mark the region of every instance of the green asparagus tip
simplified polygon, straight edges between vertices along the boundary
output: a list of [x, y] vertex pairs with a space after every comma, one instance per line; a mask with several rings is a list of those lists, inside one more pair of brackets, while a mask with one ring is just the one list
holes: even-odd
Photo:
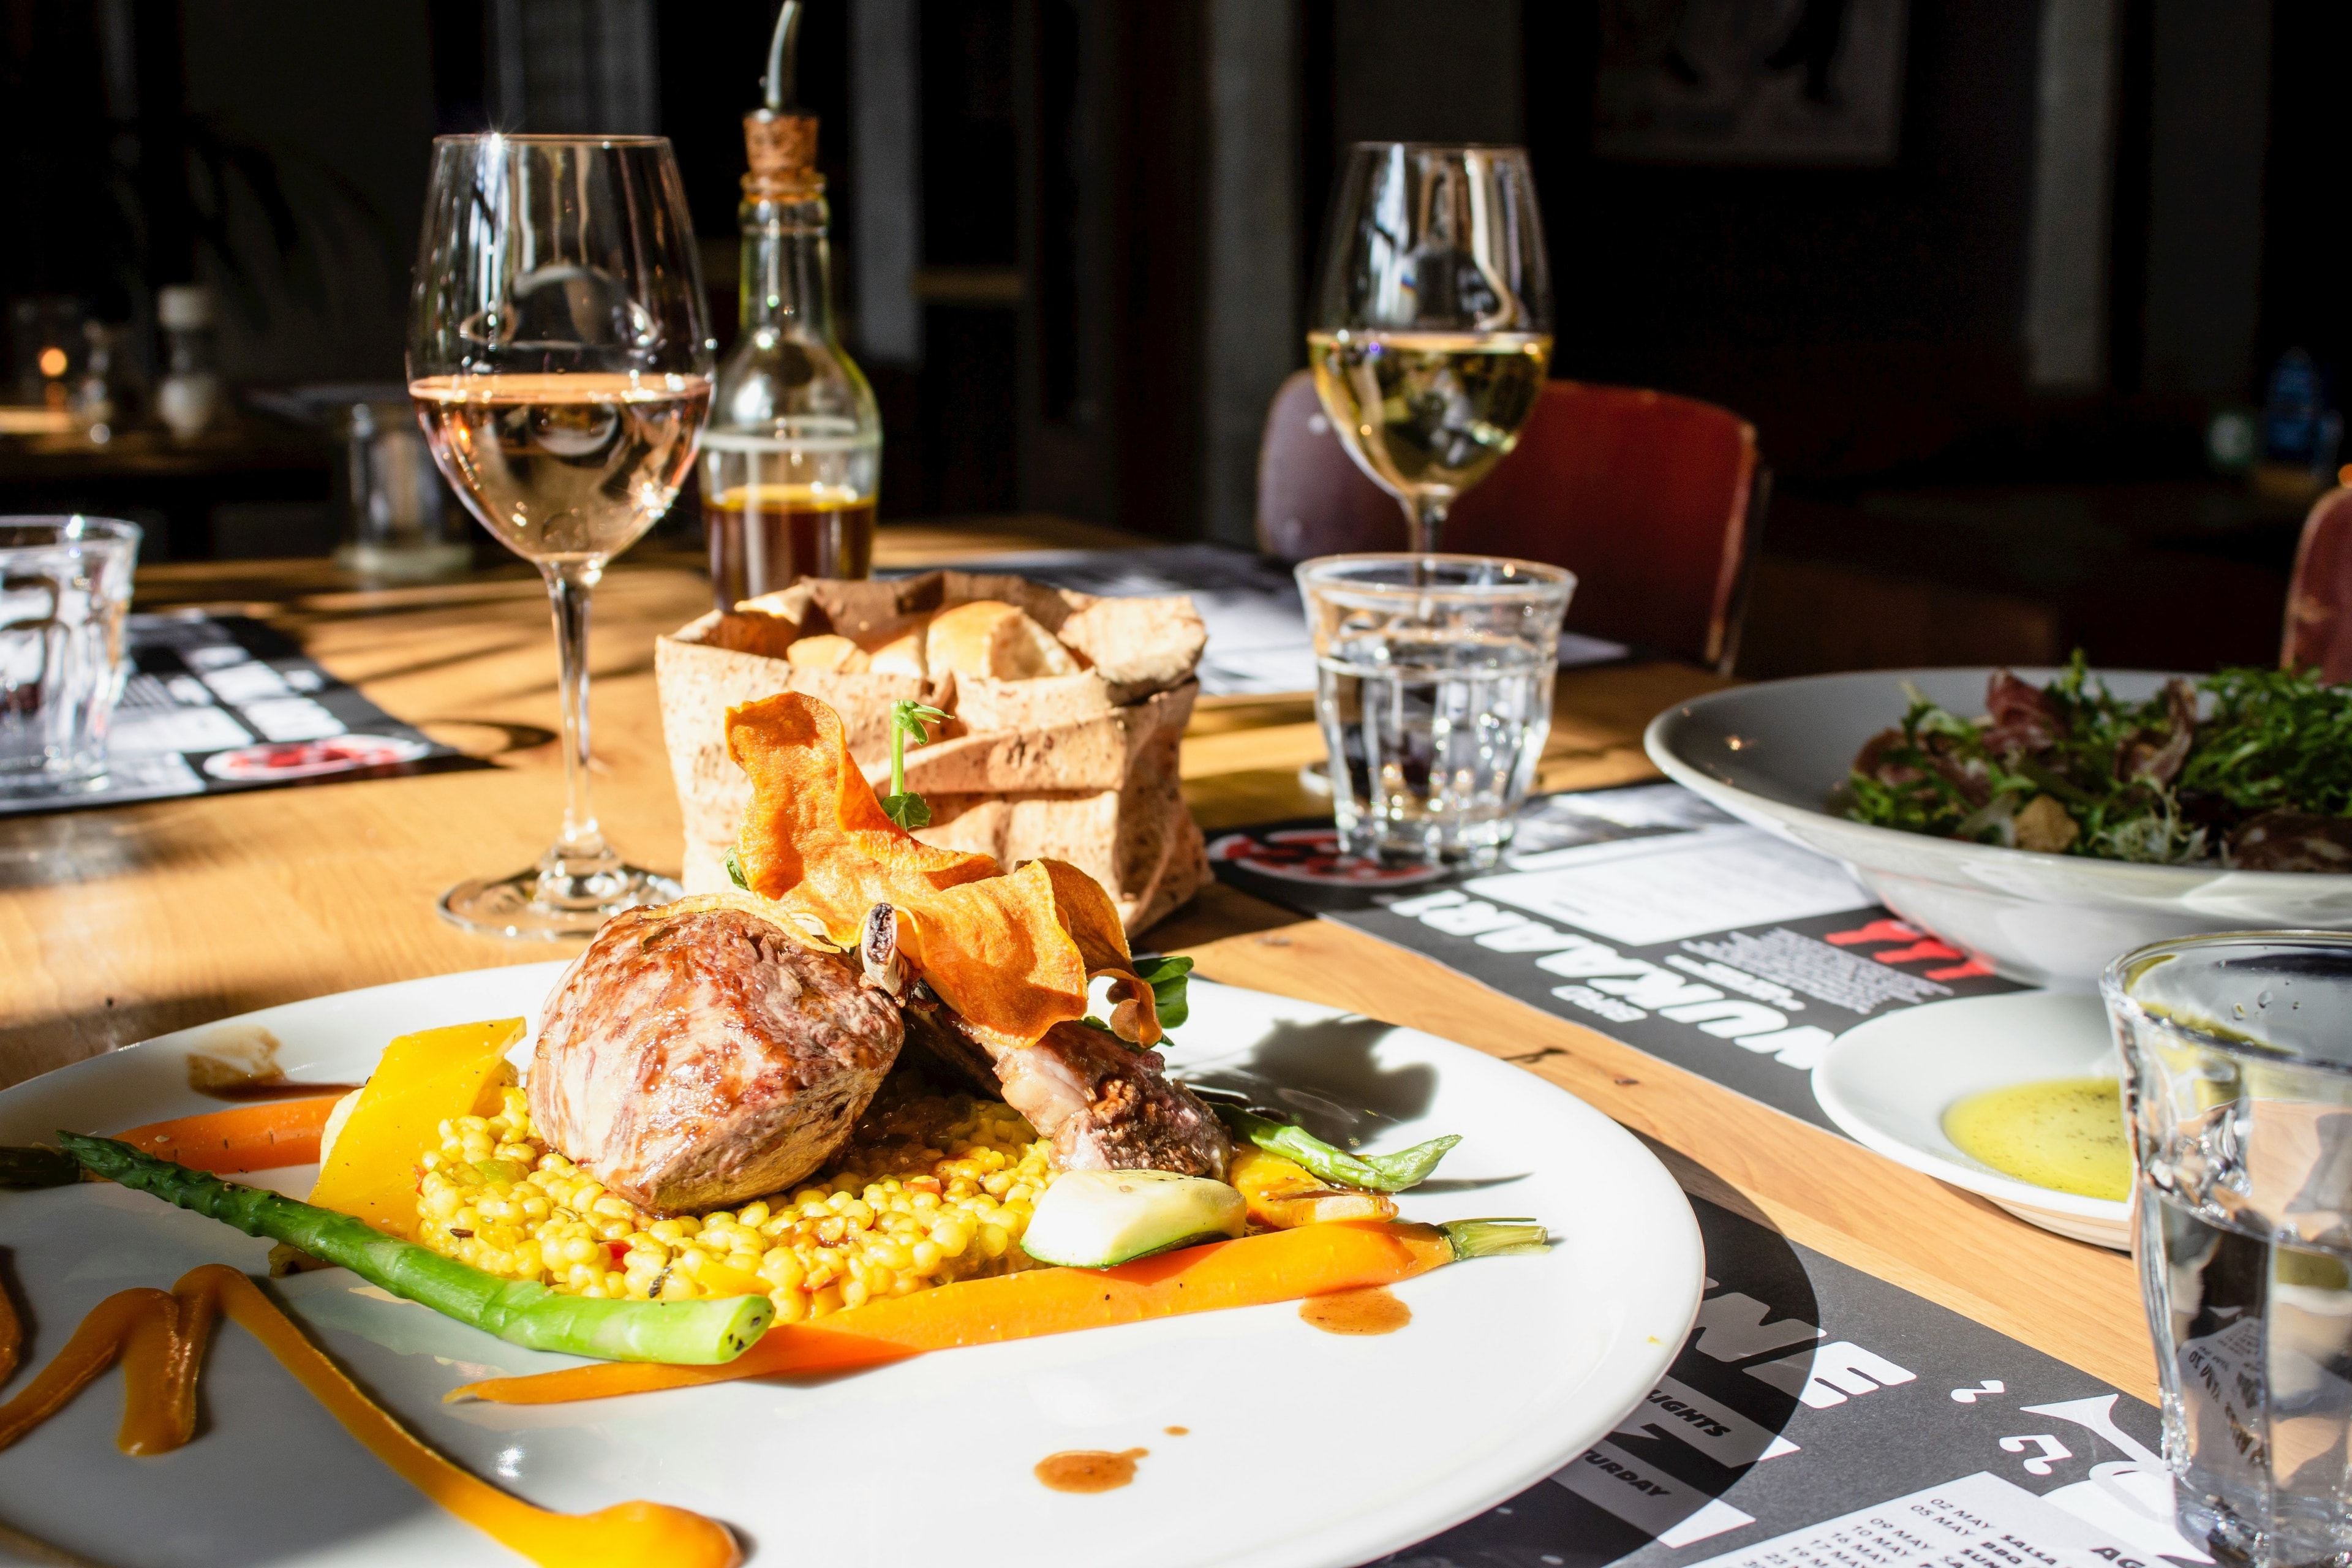
[[1460, 1135], [1447, 1134], [1390, 1154], [1358, 1156], [1381, 1176], [1378, 1190], [1392, 1192], [1409, 1190], [1428, 1177], [1446, 1153], [1462, 1141]]
[[1317, 1176], [1339, 1184], [1385, 1193], [1407, 1191], [1427, 1178], [1448, 1151], [1462, 1142], [1459, 1135], [1444, 1135], [1391, 1154], [1360, 1156], [1322, 1142], [1294, 1122], [1278, 1121], [1243, 1108], [1220, 1102], [1212, 1106], [1234, 1136], [1264, 1151], [1293, 1161]]
[[1549, 1249], [1548, 1227], [1539, 1223], [1520, 1218], [1471, 1220], [1442, 1223], [1439, 1226], [1451, 1246], [1455, 1261], [1489, 1257], [1539, 1253]]
[[114, 1140], [81, 1134], [60, 1129], [57, 1135], [61, 1149], [81, 1167], [100, 1177], [111, 1180], [132, 1164], [137, 1157], [130, 1147]]

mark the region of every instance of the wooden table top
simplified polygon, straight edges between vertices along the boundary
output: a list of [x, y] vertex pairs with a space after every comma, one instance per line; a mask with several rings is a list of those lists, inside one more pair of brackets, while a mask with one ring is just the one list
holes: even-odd
[[[318, 563], [226, 563], [154, 568], [141, 577], [142, 607], [204, 604], [266, 616], [388, 711], [493, 764], [478, 770], [139, 805], [0, 822], [0, 1084], [153, 1035], [271, 1005], [399, 979], [552, 957], [573, 948], [470, 937], [439, 920], [433, 900], [460, 878], [528, 866], [551, 837], [562, 806], [553, 650], [541, 585], [523, 568], [446, 585], [368, 591]], [[2154, 1362], [2129, 1259], [2030, 1227], [1993, 1206], [1592, 1031], [1494, 993], [1422, 957], [1215, 886], [1150, 936], [1153, 946], [1194, 955], [1204, 975], [1417, 1026], [1511, 1061], [1575, 1093], [1644, 1137], [1690, 1192], [1997, 1329], [2146, 1400], [2155, 1398]], [[621, 851], [656, 867], [677, 865], [682, 829], [659, 731], [653, 640], [709, 607], [709, 584], [687, 557], [625, 560], [597, 590], [593, 634], [594, 788], [601, 818]], [[1307, 698], [1204, 699], [1184, 744], [1185, 797], [1207, 829], [1318, 812], [1296, 771], [1323, 754]], [[1722, 681], [1685, 667], [1651, 662], [1562, 674], [1540, 787], [1591, 787], [1653, 776], [1639, 735], [1655, 711]], [[973, 559], [999, 550], [1132, 543], [1122, 536], [1042, 518], [962, 527], [883, 529], [877, 559], [883, 566]]]

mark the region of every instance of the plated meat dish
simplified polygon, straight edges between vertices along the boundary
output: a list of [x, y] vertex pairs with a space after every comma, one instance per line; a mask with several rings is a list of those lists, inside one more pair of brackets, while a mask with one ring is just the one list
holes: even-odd
[[[1392, 1332], [1412, 1315], [1385, 1287], [1460, 1261], [1546, 1249], [1546, 1226], [1526, 1218], [1402, 1223], [1394, 1195], [1422, 1183], [1458, 1139], [1360, 1155], [1323, 1142], [1283, 1115], [1171, 1079], [1154, 1047], [1187, 1016], [1186, 959], [1137, 959], [1108, 893], [1073, 866], [1040, 858], [1008, 871], [986, 856], [929, 847], [905, 830], [925, 803], [904, 789], [894, 740], [892, 796], [880, 798], [850, 755], [838, 715], [814, 698], [788, 692], [729, 711], [729, 750], [753, 782], [753, 804], [728, 867], [737, 888], [610, 920], [548, 998], [525, 1086], [509, 1058], [527, 1026], [519, 1016], [442, 1026], [394, 1038], [358, 1090], [261, 1100], [100, 1136], [59, 1130], [57, 1148], [0, 1150], [0, 1184], [55, 1188], [93, 1175], [274, 1241], [272, 1273], [331, 1267], [513, 1345], [589, 1359], [553, 1372], [481, 1378], [445, 1395], [522, 1405], [611, 1398], [740, 1378], [856, 1372], [961, 1347], [1279, 1301], [1356, 1302], [1299, 1317], [1331, 1332]], [[126, 1361], [125, 1452], [163, 1453], [196, 1436], [195, 1379], [212, 1322], [223, 1314], [254, 1332], [351, 1431], [435, 1500], [536, 1562], [657, 1561], [735, 1568], [742, 1545], [722, 1523], [686, 1510], [639, 1501], [578, 1516], [527, 1506], [457, 1467], [389, 1416], [236, 1269], [206, 1262], [165, 1292], [135, 1287], [102, 1300], [24, 1393], [0, 1409], [0, 1448], [34, 1428], [118, 1358]], [[308, 1202], [221, 1177], [318, 1162]], [[932, 711], [909, 700], [893, 712], [894, 733], [923, 738]], [[0, 1310], [0, 1366], [16, 1358], [21, 1320]]]
[[1902, 723], [1872, 736], [1855, 758], [1841, 805], [1853, 821], [2021, 849], [2138, 862], [2267, 871], [2352, 871], [2352, 688], [2326, 686], [2313, 674], [2245, 668], [2226, 670], [2197, 683], [2178, 677], [2145, 702], [2116, 699], [2077, 656], [2048, 686], [2038, 687], [2004, 669], [1990, 677], [1983, 717], [1965, 719], [1914, 693]]

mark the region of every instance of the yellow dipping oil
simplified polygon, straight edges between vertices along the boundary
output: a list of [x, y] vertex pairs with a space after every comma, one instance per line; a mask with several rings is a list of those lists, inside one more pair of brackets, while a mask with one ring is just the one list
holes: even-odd
[[2121, 1201], [2129, 1196], [2133, 1163], [2122, 1118], [2119, 1082], [2113, 1078], [2089, 1078], [2019, 1084], [1979, 1093], [1955, 1102], [1943, 1114], [1943, 1131], [1958, 1149], [1990, 1167], [2026, 1183], [2078, 1195]]

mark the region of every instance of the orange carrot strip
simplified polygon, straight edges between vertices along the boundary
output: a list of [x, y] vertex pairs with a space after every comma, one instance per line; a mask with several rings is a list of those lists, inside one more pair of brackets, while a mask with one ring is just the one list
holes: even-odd
[[119, 1444], [126, 1453], [151, 1454], [179, 1447], [193, 1435], [194, 1384], [215, 1314], [224, 1313], [254, 1334], [354, 1437], [428, 1499], [534, 1563], [562, 1568], [642, 1568], [645, 1563], [677, 1564], [684, 1568], [737, 1568], [742, 1554], [725, 1526], [688, 1510], [644, 1501], [624, 1502], [584, 1516], [543, 1510], [483, 1482], [425, 1445], [374, 1404], [247, 1278], [226, 1265], [205, 1265], [184, 1275], [171, 1293], [138, 1288], [110, 1296], [90, 1312], [58, 1355], [13, 1400], [0, 1409], [0, 1448], [5, 1448], [58, 1409], [80, 1388], [120, 1356], [126, 1367], [126, 1409]]
[[21, 1352], [23, 1337], [21, 1319], [16, 1309], [12, 1292], [7, 1289], [5, 1280], [0, 1280], [0, 1385], [4, 1385], [16, 1368]]
[[320, 1159], [320, 1138], [339, 1095], [262, 1101], [137, 1127], [114, 1135], [138, 1151], [194, 1169], [217, 1173], [233, 1173], [315, 1163]]
[[1350, 1222], [1318, 1225], [1183, 1249], [1105, 1270], [1055, 1268], [960, 1282], [843, 1310], [814, 1323], [777, 1325], [744, 1354], [720, 1366], [606, 1363], [523, 1377], [488, 1380], [454, 1390], [446, 1398], [475, 1397], [507, 1404], [543, 1404], [619, 1395], [749, 1377], [848, 1371], [930, 1351], [1046, 1335], [1187, 1313], [1276, 1302], [1402, 1280], [1453, 1260], [1453, 1246], [1437, 1227], [1413, 1224]]

